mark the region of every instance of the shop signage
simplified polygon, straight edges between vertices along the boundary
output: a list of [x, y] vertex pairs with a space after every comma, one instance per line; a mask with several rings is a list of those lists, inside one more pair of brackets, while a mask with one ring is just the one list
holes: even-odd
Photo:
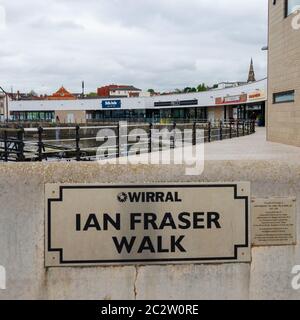
[[102, 103], [102, 108], [105, 109], [120, 109], [121, 107], [121, 100], [103, 100]]

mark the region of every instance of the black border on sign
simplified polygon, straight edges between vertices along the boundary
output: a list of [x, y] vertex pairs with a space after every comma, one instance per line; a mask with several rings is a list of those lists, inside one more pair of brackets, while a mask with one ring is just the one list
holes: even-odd
[[[233, 262], [238, 260], [238, 250], [242, 248], [249, 248], [249, 196], [238, 196], [237, 188], [238, 188], [237, 184], [205, 184], [197, 185], [191, 184], [193, 185], [138, 185], [102, 186], [95, 186], [91, 185], [81, 186], [59, 186], [59, 199], [53, 199], [49, 198], [47, 202], [48, 203], [47, 214], [47, 232], [48, 238], [47, 240], [48, 252], [59, 252], [60, 261], [58, 262], [62, 265], [87, 264], [91, 265], [95, 264], [107, 264], [130, 263], [147, 263], [160, 262], [164, 263], [181, 262], [201, 262], [210, 261], [214, 262], [231, 261]], [[51, 248], [51, 202], [59, 202], [63, 201], [63, 190], [78, 189], [135, 189], [144, 188], [142, 189], [166, 188], [170, 189], [175, 188], [234, 188], [234, 200], [245, 200], [245, 244], [238, 244], [234, 245], [234, 256], [230, 257], [189, 258], [177, 259], [145, 259], [137, 260], [139, 259], [119, 260], [82, 260], [68, 261], [63, 259], [63, 248]]]

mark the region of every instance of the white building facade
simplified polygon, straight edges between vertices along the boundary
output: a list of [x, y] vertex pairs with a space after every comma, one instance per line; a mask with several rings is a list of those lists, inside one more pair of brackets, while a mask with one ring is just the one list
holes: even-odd
[[16, 101], [9, 101], [9, 119], [13, 121], [47, 121], [72, 122], [81, 123], [91, 121], [115, 120], [120, 119], [154, 121], [182, 120], [186, 119], [193, 120], [217, 120], [242, 119], [253, 119], [259, 112], [264, 114], [264, 107], [267, 95], [267, 78], [256, 82], [240, 86], [211, 91], [148, 97], [126, 98], [82, 99], [74, 100], [64, 100]]

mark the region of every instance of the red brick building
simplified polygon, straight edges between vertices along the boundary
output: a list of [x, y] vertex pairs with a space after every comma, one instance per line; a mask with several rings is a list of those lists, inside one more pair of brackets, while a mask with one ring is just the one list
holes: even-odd
[[108, 85], [97, 89], [97, 92], [98, 96], [103, 97], [139, 97], [142, 90], [139, 89], [133, 86], [123, 85]]

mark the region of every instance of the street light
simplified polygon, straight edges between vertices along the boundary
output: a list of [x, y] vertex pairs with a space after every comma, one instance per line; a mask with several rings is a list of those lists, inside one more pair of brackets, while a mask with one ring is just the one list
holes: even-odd
[[5, 111], [6, 115], [6, 121], [7, 123], [9, 118], [8, 111], [8, 94], [0, 85], [0, 90], [5, 94], [6, 100], [5, 98], [6, 102], [6, 113]]

